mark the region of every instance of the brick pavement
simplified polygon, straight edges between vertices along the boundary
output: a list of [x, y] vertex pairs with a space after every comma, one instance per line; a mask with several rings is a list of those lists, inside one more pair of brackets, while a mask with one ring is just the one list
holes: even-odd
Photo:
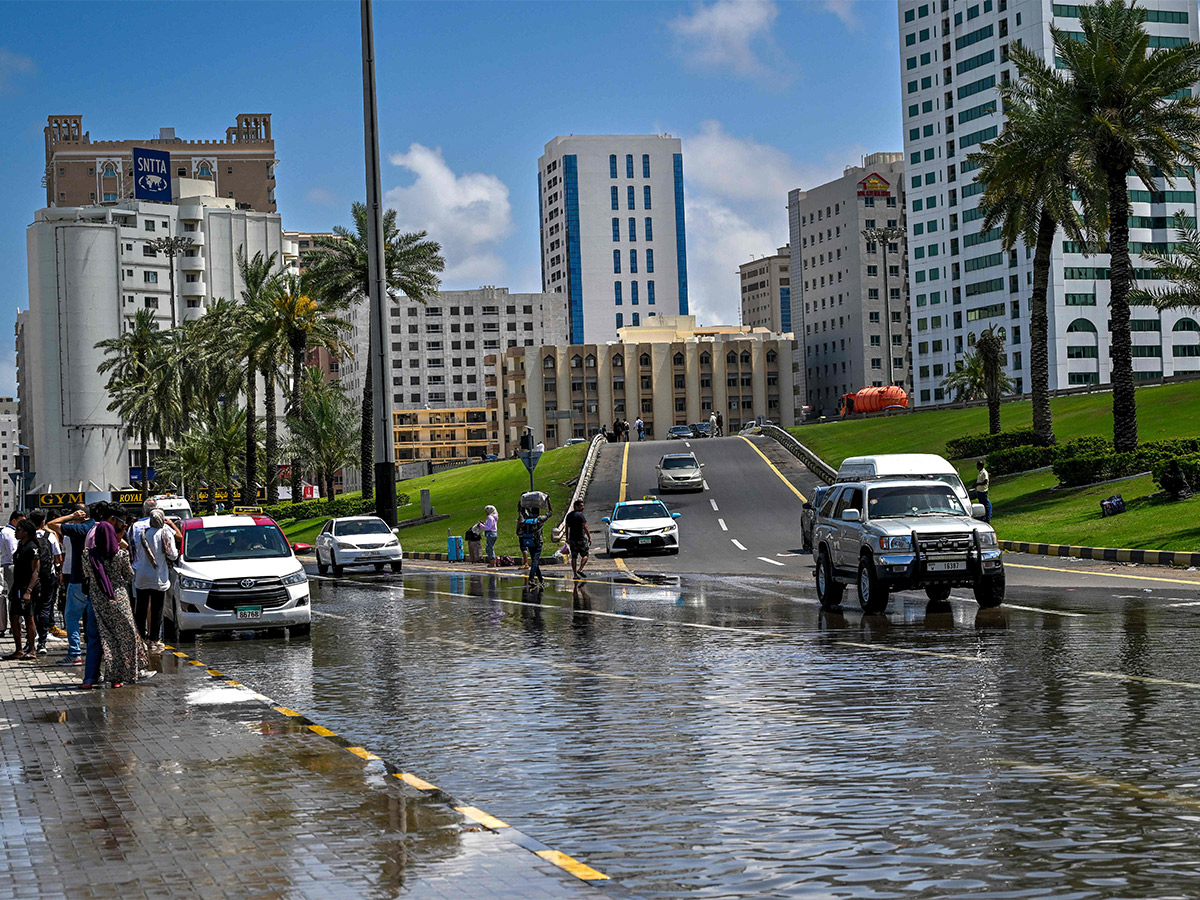
[[513, 829], [508, 836], [478, 826], [436, 795], [405, 785], [379, 759], [361, 759], [309, 729], [302, 718], [281, 716], [256, 693], [167, 653], [155, 664], [162, 672], [144, 684], [86, 692], [74, 689], [80, 673], [43, 662], [0, 662], [0, 898], [92, 900], [158, 898], [394, 898], [594, 898], [606, 893], [627, 896], [613, 881], [580, 881], [520, 846], [541, 847]]

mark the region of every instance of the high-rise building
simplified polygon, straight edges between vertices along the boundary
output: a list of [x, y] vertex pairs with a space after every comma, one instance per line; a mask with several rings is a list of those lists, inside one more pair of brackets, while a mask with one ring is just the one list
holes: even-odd
[[791, 287], [790, 276], [790, 245], [778, 249], [775, 255], [752, 260], [739, 266], [741, 297], [741, 320], [743, 325], [766, 328], [773, 332], [787, 333], [792, 331]]
[[47, 207], [81, 207], [133, 199], [132, 148], [137, 147], [170, 151], [173, 178], [187, 178], [212, 182], [215, 196], [235, 200], [237, 208], [275, 213], [275, 171], [277, 164], [269, 114], [239, 114], [233, 127], [227, 128], [225, 140], [185, 140], [176, 136], [174, 128], [161, 128], [156, 138], [91, 141], [90, 133], [83, 130], [81, 115], [49, 116], [45, 130], [45, 171], [43, 179]]
[[12, 397], [0, 397], [0, 509], [4, 510], [4, 518], [8, 516], [12, 510], [20, 508], [24, 505], [20, 493], [19, 479], [14, 480], [10, 475], [22, 471], [17, 404]]
[[804, 347], [804, 391], [813, 412], [829, 414], [837, 411], [840, 397], [869, 386], [897, 385], [911, 391], [911, 377], [906, 269], [904, 161], [900, 153], [877, 153], [866, 156], [861, 165], [846, 167], [842, 177], [808, 190], [791, 190], [788, 199], [794, 332]]
[[[1018, 77], [1008, 51], [1016, 41], [1056, 65], [1049, 25], [1079, 35], [1079, 4], [1048, 3], [1043, 0], [900, 0], [898, 7], [902, 103], [908, 180], [909, 299], [914, 327], [915, 402], [920, 406], [947, 400], [942, 381], [961, 362], [981, 331], [993, 325], [1003, 327], [1007, 348], [1007, 371], [1019, 392], [1028, 390], [1030, 297], [1032, 289], [1032, 250], [1020, 244], [1012, 251], [1002, 249], [999, 229], [981, 232], [982, 217], [978, 205], [982, 190], [968, 155], [1000, 133], [1006, 120], [998, 105], [998, 86]], [[1085, 256], [1061, 239], [1053, 253], [1048, 302], [1050, 389], [1110, 382], [1108, 256]], [[1195, 316], [1135, 308], [1132, 323], [1134, 379], [1149, 380], [1200, 369], [1200, 337]], [[1139, 247], [1164, 247], [1175, 239], [1170, 223], [1176, 210], [1196, 217], [1195, 193], [1186, 182], [1172, 186], [1157, 177], [1151, 191], [1138, 178], [1130, 177], [1130, 245], [1135, 271], [1151, 268], [1136, 254]], [[1192, 0], [1145, 0], [1146, 27], [1154, 47], [1177, 46], [1198, 40], [1197, 9]]]
[[547, 143], [538, 167], [538, 183], [543, 291], [567, 294], [571, 340], [576, 343], [613, 341], [621, 327], [643, 324], [649, 316], [687, 314], [688, 306], [682, 141], [665, 135], [561, 135]]

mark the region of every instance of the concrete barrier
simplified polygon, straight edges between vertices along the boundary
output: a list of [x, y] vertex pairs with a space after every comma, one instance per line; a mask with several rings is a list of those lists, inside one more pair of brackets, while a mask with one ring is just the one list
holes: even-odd
[[1195, 552], [1083, 547], [1067, 545], [999, 540], [1000, 549], [1007, 551], [1059, 557], [1180, 567], [1193, 567], [1200, 566], [1200, 553]]
[[835, 469], [826, 463], [812, 451], [794, 437], [790, 432], [773, 425], [764, 425], [759, 428], [761, 434], [773, 439], [801, 462], [826, 485], [833, 484], [837, 474]]
[[577, 500], [585, 500], [602, 444], [607, 443], [604, 433], [600, 432], [592, 439], [573, 494], [563, 511], [563, 516], [559, 523], [552, 531], [552, 538], [558, 547], [565, 538], [565, 518]]

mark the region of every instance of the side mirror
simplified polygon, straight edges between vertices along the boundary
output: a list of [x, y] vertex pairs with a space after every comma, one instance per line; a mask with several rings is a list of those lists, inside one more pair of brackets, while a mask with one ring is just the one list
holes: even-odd
[[601, 521], [606, 524], [611, 522], [611, 518], [609, 517], [603, 517]]
[[704, 463], [700, 463], [700, 467], [702, 468], [706, 466], [706, 464]]
[[972, 514], [973, 518], [981, 520], [985, 518], [986, 514], [986, 510], [982, 503], [972, 503]]
[[400, 529], [397, 527], [393, 527], [391, 530], [393, 534], [399, 535], [398, 534]]
[[861, 514], [860, 510], [854, 509], [847, 509], [842, 511], [842, 520], [846, 522], [858, 522], [861, 518]]
[[681, 514], [677, 512], [671, 514], [671, 518], [674, 519], [679, 519], [681, 516]]

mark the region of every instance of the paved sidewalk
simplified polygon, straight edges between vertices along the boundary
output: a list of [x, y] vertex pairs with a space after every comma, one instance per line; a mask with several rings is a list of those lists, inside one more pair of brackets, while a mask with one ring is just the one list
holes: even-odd
[[0, 662], [0, 898], [91, 900], [95, 898], [290, 898], [590, 898], [628, 895], [610, 881], [584, 882], [519, 845], [542, 847], [514, 830], [505, 836], [454, 810], [431, 784], [412, 787], [364, 750], [348, 750], [297, 715], [282, 715], [251, 690], [168, 652], [162, 655], [161, 672], [150, 681], [116, 690], [77, 691], [78, 672], [42, 662]]

